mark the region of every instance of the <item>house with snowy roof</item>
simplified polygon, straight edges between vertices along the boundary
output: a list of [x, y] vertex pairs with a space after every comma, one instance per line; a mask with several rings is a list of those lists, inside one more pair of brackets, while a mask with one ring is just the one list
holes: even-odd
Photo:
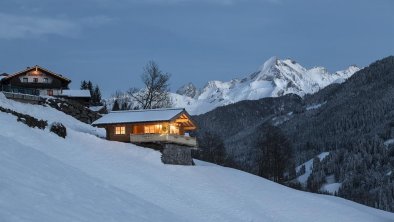
[[69, 85], [71, 82], [71, 80], [62, 75], [46, 69], [37, 65], [36, 65], [12, 74], [8, 74], [4, 73], [0, 75], [0, 90], [7, 92], [25, 94], [40, 96], [49, 96], [62, 97], [70, 100], [74, 100], [88, 105], [91, 98], [90, 91], [88, 90], [69, 90]]
[[141, 110], [119, 111], [113, 111], [92, 123], [92, 125], [106, 129], [106, 139], [114, 141], [129, 142], [138, 144], [151, 143], [157, 143], [162, 144], [171, 143], [193, 147], [197, 147], [197, 143], [195, 138], [189, 136], [189, 133], [196, 130], [197, 126], [185, 109], [181, 108], [169, 108], [167, 109], [155, 109]]
[[89, 106], [91, 98], [90, 90], [70, 90], [66, 89], [68, 90], [62, 90], [57, 96], [57, 97], [64, 98], [70, 100], [72, 100], [78, 102], [83, 105], [88, 106]]

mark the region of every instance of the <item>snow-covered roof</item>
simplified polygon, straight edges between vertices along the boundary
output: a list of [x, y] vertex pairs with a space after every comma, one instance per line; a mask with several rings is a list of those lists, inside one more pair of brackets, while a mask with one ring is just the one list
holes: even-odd
[[155, 109], [141, 110], [119, 111], [113, 111], [92, 123], [94, 125], [103, 125], [108, 124], [125, 123], [148, 122], [163, 121], [168, 121], [172, 119], [181, 113], [185, 111], [183, 108], [169, 108], [167, 109]]
[[91, 106], [88, 108], [92, 111], [97, 112], [104, 108], [104, 106]]
[[4, 73], [0, 74], [0, 81], [8, 76], [8, 74], [7, 73]]
[[69, 83], [71, 82], [71, 80], [67, 78], [60, 74], [55, 73], [51, 71], [37, 65], [36, 65], [32, 67], [27, 67], [26, 69], [21, 71], [7, 76], [6, 79], [11, 78], [12, 78], [21, 74], [23, 74], [27, 72], [35, 69], [36, 70], [40, 69], [41, 70], [49, 74], [65, 81]]
[[88, 90], [63, 90], [61, 94], [60, 95], [60, 96], [71, 97], [86, 97], [90, 98], [91, 96], [90, 91]]

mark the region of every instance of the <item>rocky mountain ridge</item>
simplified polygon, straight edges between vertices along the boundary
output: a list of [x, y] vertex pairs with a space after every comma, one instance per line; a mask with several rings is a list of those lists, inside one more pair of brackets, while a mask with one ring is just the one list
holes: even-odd
[[201, 89], [199, 89], [191, 83], [184, 85], [174, 93], [171, 94], [175, 107], [185, 107], [191, 114], [200, 114], [205, 113], [217, 107], [230, 104], [244, 100], [255, 100], [267, 97], [277, 97], [292, 93], [301, 96], [314, 93], [327, 86], [333, 83], [341, 83], [361, 69], [354, 65], [343, 70], [331, 73], [324, 67], [316, 67], [309, 69], [304, 67], [295, 61], [290, 59], [281, 60], [276, 57], [273, 57], [268, 60], [255, 72], [244, 78], [236, 78], [226, 82], [220, 81], [210, 81]]

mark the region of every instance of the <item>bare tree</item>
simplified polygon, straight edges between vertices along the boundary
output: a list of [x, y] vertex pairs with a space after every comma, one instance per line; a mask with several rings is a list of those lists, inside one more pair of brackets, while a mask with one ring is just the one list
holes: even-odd
[[160, 70], [158, 66], [154, 61], [150, 61], [144, 68], [143, 73], [141, 77], [145, 87], [142, 89], [132, 88], [127, 92], [136, 102], [138, 107], [142, 109], [147, 109], [160, 108], [171, 107], [172, 103], [169, 94], [169, 81], [170, 75]]

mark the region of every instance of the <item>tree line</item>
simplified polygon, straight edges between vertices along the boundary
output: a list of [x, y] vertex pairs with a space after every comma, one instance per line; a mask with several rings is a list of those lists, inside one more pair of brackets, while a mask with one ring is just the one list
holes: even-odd
[[[258, 170], [257, 175], [275, 182], [284, 184], [296, 177], [294, 156], [291, 144], [281, 130], [281, 129], [275, 126], [268, 124], [259, 129], [258, 137], [255, 140], [255, 145], [257, 148], [255, 155], [257, 156], [257, 162], [256, 162]], [[193, 152], [193, 157], [202, 160], [224, 166], [240, 169], [243, 168], [239, 165], [239, 161], [230, 154], [227, 151], [223, 141], [220, 136], [214, 132], [205, 132], [201, 135], [197, 134], [197, 139], [199, 146], [199, 150]]]

